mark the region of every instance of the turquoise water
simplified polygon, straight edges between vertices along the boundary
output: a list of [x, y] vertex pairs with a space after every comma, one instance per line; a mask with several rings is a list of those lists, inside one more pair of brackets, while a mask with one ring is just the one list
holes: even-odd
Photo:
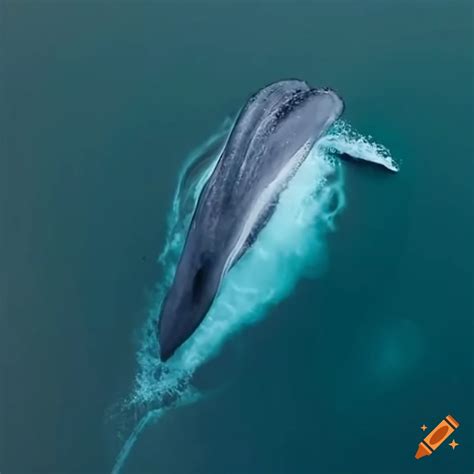
[[[345, 121], [388, 147], [402, 168], [396, 176], [352, 163], [339, 166], [333, 185], [343, 182], [344, 206], [333, 216], [334, 226], [314, 240], [312, 266], [299, 273], [290, 292], [267, 306], [256, 322], [229, 334], [195, 371], [190, 398], [169, 397], [183, 402], [144, 428], [120, 472], [213, 473], [460, 473], [473, 471], [472, 239], [473, 12], [471, 2], [304, 2], [208, 3], [157, 2], [121, 3], [5, 3], [1, 4], [1, 153], [0, 157], [1, 283], [0, 472], [110, 472], [132, 428], [158, 406], [152, 389], [149, 402], [121, 412], [123, 404], [134, 391], [144, 323], [156, 302], [156, 289], [165, 279], [157, 261], [166, 243], [176, 183], [189, 153], [214, 133], [226, 116], [233, 116], [251, 91], [282, 77], [301, 77], [314, 85], [332, 85], [346, 100]], [[431, 457], [414, 461], [423, 422], [431, 429], [449, 413], [462, 424], [453, 437], [461, 444], [453, 451], [445, 442]], [[185, 182], [192, 187], [194, 174]]]

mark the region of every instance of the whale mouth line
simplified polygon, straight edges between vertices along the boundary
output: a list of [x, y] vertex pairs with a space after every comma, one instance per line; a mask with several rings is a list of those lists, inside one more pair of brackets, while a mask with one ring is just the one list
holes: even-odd
[[156, 316], [162, 304], [165, 294], [171, 283], [200, 193], [216, 164], [234, 121], [227, 118], [223, 125], [206, 142], [191, 153], [180, 172], [174, 198], [170, 209], [165, 243], [159, 258], [162, 274], [137, 341], [137, 368], [131, 391], [110, 412], [111, 423], [119, 424], [121, 433], [131, 433], [123, 438], [112, 472], [116, 474], [120, 473], [142, 432], [151, 423], [155, 423], [171, 409], [194, 402], [207, 395], [193, 386], [193, 376], [197, 369], [219, 353], [223, 345], [229, 338], [234, 337], [245, 327], [255, 323], [269, 314], [272, 307], [290, 294], [297, 282], [304, 277], [316, 277], [323, 271], [327, 257], [325, 235], [335, 229], [335, 221], [345, 206], [344, 179], [344, 166], [337, 159], [332, 150], [343, 150], [353, 156], [380, 160], [384, 164], [398, 167], [386, 148], [357, 133], [345, 122], [338, 119], [312, 149], [282, 193], [276, 211], [251, 248], [228, 273], [208, 314], [191, 338], [183, 344], [165, 364], [161, 361], [157, 352]]
[[229, 255], [224, 267], [223, 278], [228, 272], [234, 263], [241, 251], [250, 234], [255, 227], [264, 210], [270, 205], [275, 196], [279, 194], [279, 191], [287, 185], [289, 180], [303, 160], [308, 150], [309, 140], [293, 156], [275, 178], [263, 191], [253, 207], [242, 228], [242, 230], [236, 243]]

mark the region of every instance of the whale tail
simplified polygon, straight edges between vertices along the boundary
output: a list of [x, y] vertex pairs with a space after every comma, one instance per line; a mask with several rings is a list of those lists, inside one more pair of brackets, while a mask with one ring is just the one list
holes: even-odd
[[158, 328], [158, 335], [160, 355], [160, 359], [164, 362], [170, 358], [174, 353], [190, 336], [200, 324], [210, 307], [216, 295], [220, 281], [220, 259], [216, 255], [203, 251], [194, 258], [181, 260], [172, 285], [163, 303]]

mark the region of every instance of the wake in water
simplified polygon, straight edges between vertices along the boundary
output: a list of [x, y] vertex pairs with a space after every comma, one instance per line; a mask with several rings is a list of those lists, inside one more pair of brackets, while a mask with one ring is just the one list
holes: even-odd
[[158, 260], [163, 270], [163, 278], [157, 288], [155, 300], [143, 328], [137, 353], [137, 372], [132, 392], [120, 405], [118, 416], [128, 421], [130, 414], [137, 414], [122, 448], [117, 457], [112, 472], [120, 472], [139, 435], [148, 424], [157, 420], [168, 410], [198, 400], [200, 394], [192, 384], [194, 373], [200, 366], [217, 354], [225, 341], [244, 327], [263, 318], [271, 307], [289, 295], [300, 278], [314, 274], [321, 269], [325, 258], [325, 234], [334, 228], [334, 219], [345, 206], [343, 167], [333, 152], [346, 153], [356, 158], [382, 165], [391, 170], [398, 169], [386, 148], [356, 133], [344, 122], [338, 120], [325, 136], [318, 141], [280, 198], [276, 211], [253, 245], [225, 278], [218, 295], [206, 317], [192, 336], [168, 362], [162, 363], [159, 358], [156, 331], [156, 321], [166, 290], [171, 284], [197, 200], [204, 185], [212, 172], [233, 123], [229, 118], [211, 138], [189, 156], [181, 172], [169, 217], [166, 244]]

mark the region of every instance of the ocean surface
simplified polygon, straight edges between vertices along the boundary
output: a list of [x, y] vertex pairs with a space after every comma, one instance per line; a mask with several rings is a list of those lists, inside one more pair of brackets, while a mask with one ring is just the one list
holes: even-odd
[[[474, 472], [473, 243], [474, 7], [471, 1], [218, 1], [3, 1], [0, 7], [0, 473], [247, 474], [460, 474]], [[200, 336], [187, 346], [169, 371], [158, 365], [147, 326], [156, 316], [161, 294], [172, 273], [185, 225], [211, 162], [202, 162], [250, 94], [272, 81], [293, 77], [336, 89], [345, 101], [344, 126], [387, 148], [401, 170], [393, 175], [371, 166], [322, 160], [322, 154], [314, 153], [253, 250], [236, 268]], [[415, 461], [417, 444], [449, 413], [461, 424], [454, 434], [430, 456]], [[346, 136], [336, 129], [339, 146]], [[454, 449], [447, 444], [454, 438], [459, 445]]]

